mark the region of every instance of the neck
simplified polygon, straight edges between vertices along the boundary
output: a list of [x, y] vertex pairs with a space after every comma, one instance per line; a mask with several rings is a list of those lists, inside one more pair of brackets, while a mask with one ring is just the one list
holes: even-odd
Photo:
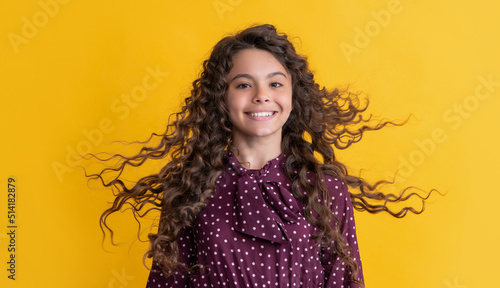
[[281, 137], [276, 140], [276, 137], [270, 138], [264, 138], [260, 137], [252, 138], [246, 138], [234, 137], [237, 135], [233, 135], [233, 141], [230, 149], [245, 169], [260, 169], [270, 160], [277, 157], [282, 153], [281, 146]]

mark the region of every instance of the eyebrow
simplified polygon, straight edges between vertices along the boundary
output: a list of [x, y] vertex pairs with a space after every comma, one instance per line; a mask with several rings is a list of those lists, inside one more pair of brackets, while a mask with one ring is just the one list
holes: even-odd
[[[232, 82], [237, 79], [240, 78], [248, 78], [254, 80], [254, 78], [249, 74], [238, 74], [232, 78], [230, 82]], [[267, 75], [266, 79], [271, 78], [277, 75], [281, 75], [287, 78], [285, 74], [281, 72], [277, 71], [278, 72], [273, 72]]]

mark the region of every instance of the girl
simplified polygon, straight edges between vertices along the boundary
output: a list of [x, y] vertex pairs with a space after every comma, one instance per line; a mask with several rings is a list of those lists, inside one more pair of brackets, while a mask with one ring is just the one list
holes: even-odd
[[[336, 160], [332, 145], [341, 150], [360, 140], [364, 131], [379, 129], [392, 122], [383, 122], [371, 127], [360, 115], [367, 107], [361, 107], [354, 94], [338, 90], [328, 91], [317, 84], [304, 56], [299, 56], [285, 34], [279, 34], [271, 24], [251, 27], [234, 35], [223, 38], [213, 49], [209, 58], [204, 61], [201, 76], [193, 82], [193, 88], [182, 109], [161, 136], [161, 143], [155, 147], [144, 147], [138, 155], [131, 157], [117, 156], [123, 159], [117, 169], [120, 173], [127, 165], [138, 166], [148, 159], [170, 159], [159, 172], [142, 178], [131, 189], [118, 177], [104, 185], [119, 188], [114, 205], [101, 215], [101, 224], [108, 228], [106, 218], [127, 203], [133, 206], [135, 215], [143, 216], [152, 210], [161, 210], [158, 232], [149, 234], [150, 248], [145, 256], [153, 258], [153, 264], [146, 287], [365, 287], [352, 208], [373, 213], [385, 211], [396, 217], [403, 217], [407, 212], [422, 213], [410, 207], [394, 212], [387, 208], [386, 203], [407, 200], [412, 194], [427, 200], [415, 193], [398, 196], [377, 192], [377, 187], [388, 181], [379, 181], [372, 185], [358, 177], [349, 175], [344, 165]], [[356, 195], [349, 192], [348, 186], [359, 191]], [[373, 200], [384, 201], [382, 205], [371, 204]], [[107, 169], [94, 176], [101, 179]]]

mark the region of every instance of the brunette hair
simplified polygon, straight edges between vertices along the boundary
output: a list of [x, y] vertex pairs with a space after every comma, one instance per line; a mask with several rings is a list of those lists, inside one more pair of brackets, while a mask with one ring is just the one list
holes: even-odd
[[[407, 122], [396, 123], [388, 121], [371, 124], [371, 118], [365, 119], [360, 115], [367, 109], [368, 99], [363, 105], [356, 93], [338, 89], [329, 90], [317, 84], [308, 66], [307, 58], [298, 54], [286, 34], [277, 33], [275, 27], [267, 24], [251, 27], [220, 40], [214, 47], [209, 58], [203, 62], [203, 69], [199, 78], [193, 81], [191, 92], [180, 112], [173, 114], [163, 134], [153, 133], [150, 139], [140, 143], [148, 143], [155, 136], [160, 138], [160, 144], [152, 146], [144, 146], [138, 154], [130, 157], [115, 155], [110, 158], [119, 158], [118, 165], [87, 176], [102, 181], [104, 186], [114, 188], [118, 191], [113, 204], [100, 217], [101, 230], [113, 232], [106, 223], [107, 217], [130, 204], [135, 216], [141, 217], [154, 210], [161, 210], [161, 217], [157, 233], [149, 233], [150, 249], [144, 254], [160, 266], [166, 274], [179, 268], [176, 240], [181, 229], [192, 226], [195, 218], [206, 207], [206, 201], [214, 192], [215, 182], [226, 166], [225, 157], [231, 138], [232, 125], [229, 120], [225, 97], [228, 85], [226, 77], [232, 67], [232, 56], [245, 49], [260, 49], [271, 53], [283, 66], [292, 77], [292, 93], [293, 109], [282, 130], [282, 152], [287, 156], [285, 172], [292, 181], [292, 192], [305, 206], [304, 216], [310, 223], [318, 228], [320, 234], [313, 236], [320, 240], [323, 247], [330, 246], [347, 265], [352, 282], [362, 285], [357, 279], [358, 268], [347, 247], [338, 221], [329, 207], [330, 198], [322, 180], [325, 174], [332, 175], [342, 180], [351, 188], [350, 195], [355, 209], [372, 213], [385, 211], [395, 217], [404, 217], [408, 211], [418, 214], [424, 211], [425, 201], [433, 191], [423, 197], [416, 193], [405, 194], [406, 189], [398, 196], [380, 192], [380, 185], [394, 182], [385, 180], [369, 183], [360, 177], [348, 174], [346, 167], [336, 159], [333, 146], [338, 149], [344, 149], [361, 140], [363, 132], [380, 129], [387, 125], [401, 125]], [[142, 177], [130, 189], [119, 176], [127, 166], [139, 166], [149, 159], [162, 159], [167, 162], [158, 173]], [[388, 202], [397, 202], [406, 200], [412, 196], [420, 197], [423, 206], [418, 210], [408, 206], [394, 212], [387, 207]], [[119, 175], [108, 181], [104, 180], [103, 173], [116, 171]], [[313, 183], [308, 181], [307, 172], [317, 175]], [[300, 193], [299, 186], [308, 193]]]

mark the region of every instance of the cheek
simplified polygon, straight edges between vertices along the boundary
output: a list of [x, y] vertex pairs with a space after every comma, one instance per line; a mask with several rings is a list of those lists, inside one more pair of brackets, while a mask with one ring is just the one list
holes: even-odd
[[238, 97], [229, 97], [227, 98], [226, 99], [226, 104], [229, 116], [232, 117], [236, 116], [241, 110], [242, 109], [241, 100], [238, 100]]
[[284, 109], [285, 110], [289, 111], [293, 110], [293, 101], [292, 96], [288, 94], [289, 95], [284, 96], [282, 100], [282, 105]]

